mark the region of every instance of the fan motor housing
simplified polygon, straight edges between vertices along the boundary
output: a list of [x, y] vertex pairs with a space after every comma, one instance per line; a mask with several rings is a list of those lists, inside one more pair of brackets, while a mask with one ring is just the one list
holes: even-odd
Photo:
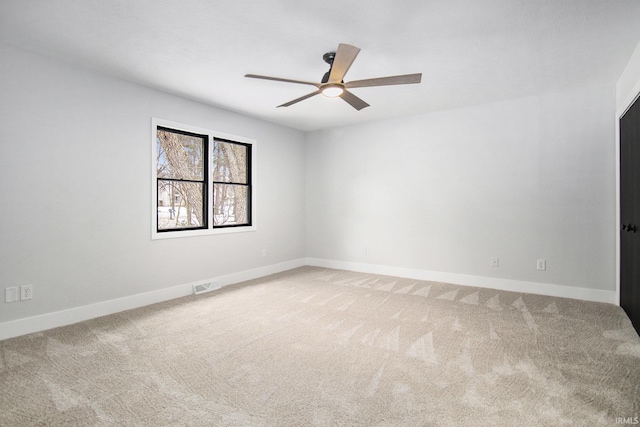
[[323, 60], [330, 65], [332, 65], [336, 54], [336, 52], [328, 52], [323, 55]]

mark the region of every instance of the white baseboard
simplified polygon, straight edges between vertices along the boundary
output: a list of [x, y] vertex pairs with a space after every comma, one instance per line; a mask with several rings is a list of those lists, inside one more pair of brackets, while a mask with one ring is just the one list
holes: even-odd
[[552, 284], [505, 279], [440, 272], [370, 264], [339, 261], [314, 258], [306, 258], [306, 265], [376, 274], [447, 283], [459, 285], [535, 294], [567, 298], [605, 303], [616, 304], [616, 291], [609, 291]]
[[616, 292], [559, 285], [440, 272], [387, 266], [312, 258], [303, 258], [286, 262], [179, 285], [144, 293], [31, 317], [0, 323], [0, 340], [46, 330], [173, 299], [193, 294], [193, 286], [217, 281], [222, 287], [307, 265], [329, 268], [439, 282], [461, 285], [552, 296], [616, 304]]
[[178, 285], [153, 291], [121, 298], [49, 313], [2, 323], [0, 323], [0, 340], [46, 330], [79, 322], [144, 306], [186, 296], [193, 295], [193, 286], [218, 281], [222, 287], [241, 282], [296, 268], [305, 265], [305, 258], [290, 261], [217, 277]]

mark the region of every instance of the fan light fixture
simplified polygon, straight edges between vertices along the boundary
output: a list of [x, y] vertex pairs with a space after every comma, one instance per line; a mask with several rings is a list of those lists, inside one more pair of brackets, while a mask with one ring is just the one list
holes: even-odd
[[338, 84], [328, 84], [321, 89], [322, 94], [327, 97], [332, 98], [334, 98], [340, 96], [344, 91], [344, 87]]
[[320, 83], [252, 74], [246, 74], [245, 77], [314, 86], [317, 90], [280, 105], [277, 107], [288, 107], [299, 102], [320, 94], [332, 98], [339, 97], [358, 111], [370, 105], [352, 93], [350, 89], [357, 88], [379, 86], [413, 84], [421, 82], [422, 73], [391, 76], [344, 82], [344, 77], [360, 51], [357, 47], [340, 43], [336, 52], [328, 52], [323, 55], [323, 60], [330, 65], [329, 71], [325, 73]]

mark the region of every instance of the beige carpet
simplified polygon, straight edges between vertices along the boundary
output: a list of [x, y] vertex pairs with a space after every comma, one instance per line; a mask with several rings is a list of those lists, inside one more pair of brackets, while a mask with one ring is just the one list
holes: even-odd
[[610, 305], [309, 267], [305, 267], [195, 297], [190, 297], [0, 342], [0, 426], [296, 426], [551, 425], [618, 425], [640, 415], [640, 340], [621, 308]]

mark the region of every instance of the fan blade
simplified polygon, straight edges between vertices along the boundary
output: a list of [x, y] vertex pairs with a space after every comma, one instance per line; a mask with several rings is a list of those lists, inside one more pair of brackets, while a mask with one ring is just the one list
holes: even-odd
[[318, 83], [296, 80], [282, 78], [265, 76], [258, 75], [252, 74], [246, 74], [245, 77], [250, 78], [252, 78], [268, 80], [284, 82], [310, 85], [318, 87], [320, 86]]
[[330, 83], [341, 83], [360, 50], [359, 48], [345, 44], [339, 44], [333, 63], [331, 67], [331, 72], [328, 81]]
[[348, 82], [344, 84], [346, 88], [371, 87], [373, 86], [396, 85], [409, 84], [420, 83], [422, 74], [418, 73], [416, 74], [402, 75], [368, 79]]
[[358, 111], [369, 106], [369, 104], [364, 101], [350, 92], [346, 90], [339, 96], [348, 103]]
[[294, 104], [304, 100], [321, 93], [320, 90], [318, 90], [303, 96], [295, 99], [284, 104], [278, 106], [277, 108], [282, 107], [287, 107]]

